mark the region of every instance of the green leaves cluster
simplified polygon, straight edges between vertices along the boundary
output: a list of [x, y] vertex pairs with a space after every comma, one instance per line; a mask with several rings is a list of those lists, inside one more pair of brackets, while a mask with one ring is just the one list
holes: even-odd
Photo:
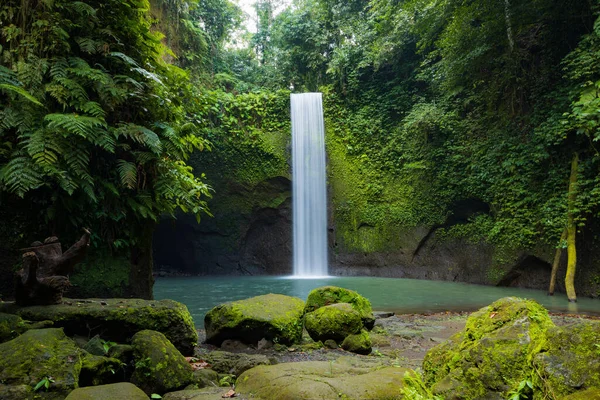
[[[116, 245], [120, 239], [135, 235], [136, 227], [146, 220], [156, 221], [163, 213], [174, 214], [177, 209], [192, 213], [198, 218], [207, 211], [205, 201], [210, 189], [186, 163], [193, 151], [205, 149], [209, 144], [201, 135], [201, 120], [198, 116], [197, 89], [190, 84], [187, 72], [167, 62], [173, 53], [163, 43], [163, 35], [155, 29], [149, 14], [151, 4], [146, 0], [110, 1], [44, 1], [26, 2], [10, 0], [0, 5], [0, 179], [0, 193], [7, 203], [15, 196], [31, 203], [41, 210], [42, 218], [60, 231], [71, 226], [92, 226], [94, 232]], [[197, 43], [189, 48], [201, 49], [202, 35], [195, 31]]]

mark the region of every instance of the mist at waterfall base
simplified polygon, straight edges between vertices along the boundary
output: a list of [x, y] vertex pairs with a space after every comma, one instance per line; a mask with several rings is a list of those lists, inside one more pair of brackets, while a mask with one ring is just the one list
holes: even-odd
[[202, 327], [205, 314], [213, 307], [223, 303], [271, 293], [276, 293], [298, 297], [305, 300], [312, 289], [326, 285], [334, 285], [354, 290], [370, 300], [374, 310], [401, 313], [428, 313], [450, 311], [473, 311], [490, 304], [501, 297], [512, 296], [534, 299], [551, 311], [600, 315], [600, 303], [599, 299], [579, 298], [577, 303], [569, 303], [565, 295], [557, 293], [553, 296], [547, 296], [545, 291], [526, 289], [486, 286], [452, 282], [391, 278], [367, 277], [333, 277], [317, 279], [296, 279], [292, 277], [258, 276], [211, 276], [203, 277], [157, 278], [154, 288], [155, 299], [171, 299], [181, 302], [187, 306], [197, 326]]
[[321, 93], [304, 93], [300, 94], [291, 94], [292, 156], [293, 259], [293, 277], [307, 279], [328, 276], [327, 233], [326, 159], [325, 154], [325, 134]]

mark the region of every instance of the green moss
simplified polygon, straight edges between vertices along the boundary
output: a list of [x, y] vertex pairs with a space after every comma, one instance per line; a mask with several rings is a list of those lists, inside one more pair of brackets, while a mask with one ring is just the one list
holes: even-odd
[[359, 354], [370, 354], [372, 349], [372, 342], [370, 337], [369, 332], [363, 329], [360, 333], [347, 336], [340, 345], [344, 350]]
[[97, 248], [90, 251], [86, 257], [85, 261], [76, 266], [75, 270], [69, 277], [73, 286], [66, 294], [72, 297], [123, 297], [129, 282], [129, 278], [130, 262], [127, 256], [113, 256], [107, 252], [107, 249], [101, 249]]
[[308, 313], [304, 315], [304, 321], [305, 327], [312, 339], [316, 341], [325, 341], [329, 339], [340, 342], [350, 335], [359, 333], [363, 325], [360, 315], [349, 303], [337, 303], [318, 308], [314, 311]]
[[545, 309], [534, 301], [510, 297], [501, 299], [469, 316], [464, 331], [452, 337], [449, 341], [437, 346], [428, 352], [423, 362], [424, 376], [427, 384], [432, 386], [434, 393], [444, 396], [451, 394], [465, 399], [474, 399], [483, 398], [491, 392], [506, 397], [509, 391], [516, 389], [520, 382], [533, 376], [531, 365], [534, 356], [541, 350], [547, 330], [554, 326]]
[[533, 358], [533, 365], [536, 371], [537, 383], [546, 392], [562, 397], [581, 389], [581, 388], [600, 387], [600, 322], [594, 321], [587, 321], [561, 327], [554, 327], [548, 330], [542, 343], [539, 347], [539, 351]]
[[117, 342], [126, 342], [136, 332], [146, 329], [156, 330], [163, 333], [184, 353], [191, 353], [197, 342], [197, 333], [191, 316], [185, 305], [171, 300], [150, 301], [138, 299], [111, 299], [107, 300], [95, 299], [80, 300], [64, 299], [63, 304], [44, 306], [18, 307], [11, 303], [0, 304], [0, 310], [18, 315], [25, 319], [35, 321], [52, 320], [56, 326], [67, 328], [70, 333], [75, 333], [86, 336], [101, 331], [104, 338]]
[[138, 386], [148, 394], [156, 393], [160, 394], [182, 388], [193, 382], [192, 370], [189, 364], [181, 354], [162, 333], [149, 330], [145, 330], [137, 333], [133, 336], [132, 343], [134, 351], [134, 359], [136, 362], [136, 367], [132, 376], [131, 380]]
[[334, 286], [325, 286], [314, 289], [309, 293], [303, 313], [308, 313], [327, 305], [338, 303], [347, 303], [351, 305], [353, 309], [359, 313], [364, 325], [368, 329], [372, 329], [374, 322], [374, 318], [370, 301], [356, 292], [352, 290]]
[[263, 338], [286, 344], [296, 343], [300, 341], [302, 336], [302, 324], [301, 319], [305, 302], [298, 298], [276, 294], [269, 294], [248, 299], [222, 304], [209, 311], [205, 318], [205, 325], [207, 337], [207, 342], [220, 345], [223, 340], [231, 338], [253, 343]]
[[50, 392], [66, 395], [78, 386], [78, 380], [82, 366], [81, 351], [71, 339], [67, 338], [62, 329], [51, 328], [49, 329], [37, 329], [29, 330], [11, 341], [0, 344], [0, 382], [9, 385], [24, 385], [31, 389], [41, 380], [46, 377], [53, 377], [54, 381], [49, 388]]

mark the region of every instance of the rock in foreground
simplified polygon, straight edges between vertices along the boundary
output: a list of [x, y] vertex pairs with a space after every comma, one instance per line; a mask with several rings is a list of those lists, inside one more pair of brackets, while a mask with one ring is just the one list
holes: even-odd
[[148, 396], [143, 391], [132, 384], [127, 382], [96, 386], [91, 387], [79, 388], [70, 393], [65, 400], [148, 400]]
[[64, 299], [63, 303], [56, 305], [21, 307], [17, 306], [13, 303], [6, 303], [0, 304], [0, 311], [18, 315], [24, 319], [32, 321], [52, 320], [55, 327], [63, 327], [67, 335], [80, 335], [88, 337], [100, 334], [103, 339], [124, 343], [128, 341], [136, 332], [147, 329], [162, 332], [182, 354], [192, 354], [194, 347], [197, 343], [197, 333], [191, 316], [186, 306], [173, 300], [150, 301], [138, 299], [88, 299], [82, 300]]
[[318, 309], [305, 315], [305, 326], [311, 338], [315, 341], [320, 341], [324, 342], [330, 339], [340, 343], [350, 335], [359, 333], [363, 325], [360, 314], [354, 310], [350, 304], [346, 303], [338, 303], [318, 308]]
[[401, 399], [400, 390], [403, 384], [403, 378], [406, 368], [385, 367], [377, 363], [359, 361], [350, 357], [342, 357], [333, 362], [321, 361], [286, 363], [269, 366], [258, 366], [243, 373], [236, 382], [236, 389], [242, 396], [259, 398], [265, 400], [335, 399]]
[[268, 294], [247, 299], [223, 304], [215, 307], [205, 315], [206, 342], [219, 346], [224, 340], [231, 339], [253, 344], [264, 338], [268, 340], [288, 345], [300, 341], [303, 329], [301, 320], [305, 302], [298, 298], [277, 294]]

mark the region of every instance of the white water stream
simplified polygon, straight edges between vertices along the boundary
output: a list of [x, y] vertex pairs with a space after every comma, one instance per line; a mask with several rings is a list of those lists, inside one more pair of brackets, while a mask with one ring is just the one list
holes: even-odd
[[327, 209], [324, 125], [321, 93], [291, 94], [292, 150], [292, 164], [293, 250], [293, 271], [295, 277], [312, 277], [328, 275], [327, 236]]

